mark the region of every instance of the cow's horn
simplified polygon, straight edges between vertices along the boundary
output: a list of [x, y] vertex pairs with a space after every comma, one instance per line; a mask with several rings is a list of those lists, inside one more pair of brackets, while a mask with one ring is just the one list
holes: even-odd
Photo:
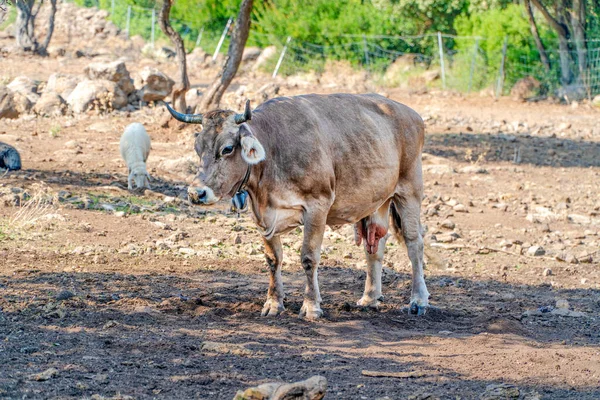
[[163, 103], [165, 104], [168, 110], [173, 117], [177, 120], [183, 122], [189, 123], [202, 124], [202, 120], [203, 118], [202, 114], [186, 114], [180, 113], [171, 108], [167, 102]]
[[240, 124], [246, 121], [251, 120], [252, 114], [251, 116], [250, 100], [246, 100], [245, 108], [244, 113], [240, 114], [235, 114], [235, 115], [234, 119], [237, 124]]

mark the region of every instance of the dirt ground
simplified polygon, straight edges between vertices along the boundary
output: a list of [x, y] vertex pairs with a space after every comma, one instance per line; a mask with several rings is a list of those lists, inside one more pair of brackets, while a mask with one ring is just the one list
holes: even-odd
[[[249, 216], [231, 214], [226, 203], [210, 208], [191, 207], [185, 200], [185, 187], [193, 175], [187, 158], [192, 152], [193, 128], [161, 127], [162, 110], [146, 108], [139, 111], [57, 118], [25, 117], [0, 123], [0, 140], [15, 146], [21, 153], [24, 169], [0, 178], [0, 398], [115, 398], [230, 399], [241, 389], [271, 381], [291, 382], [322, 374], [328, 381], [327, 399], [600, 399], [600, 112], [586, 104], [520, 103], [505, 99], [437, 92], [418, 94], [398, 89], [385, 89], [386, 95], [416, 109], [428, 123], [424, 160], [425, 194], [422, 217], [427, 229], [427, 280], [432, 308], [420, 318], [406, 312], [410, 291], [410, 266], [404, 247], [393, 240], [388, 244], [383, 278], [385, 301], [379, 312], [354, 306], [362, 293], [366, 272], [363, 250], [354, 246], [351, 226], [326, 232], [320, 276], [325, 316], [316, 323], [298, 319], [305, 277], [299, 262], [301, 228], [284, 238], [285, 260], [283, 270], [287, 311], [278, 318], [259, 317], [269, 283], [260, 240]], [[125, 167], [117, 149], [122, 128], [133, 121], [145, 124], [154, 145], [148, 162], [154, 189], [143, 194], [127, 192]], [[1, 63], [4, 74], [35, 74], [41, 81], [56, 70], [80, 71], [90, 60], [74, 59], [67, 63], [49, 59], [4, 58]], [[280, 94], [319, 93], [357, 90], [339, 85], [284, 85]], [[366, 376], [362, 371], [404, 372], [403, 378]], [[249, 76], [234, 81], [231, 92], [252, 80], [268, 78]], [[194, 83], [206, 84], [197, 74]]]

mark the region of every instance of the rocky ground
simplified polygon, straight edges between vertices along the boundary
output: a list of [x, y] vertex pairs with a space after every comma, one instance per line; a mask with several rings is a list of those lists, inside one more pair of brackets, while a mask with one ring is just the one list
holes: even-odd
[[[410, 292], [410, 265], [403, 246], [392, 239], [388, 245], [383, 278], [385, 302], [378, 312], [354, 306], [362, 293], [366, 266], [362, 249], [354, 246], [351, 227], [326, 232], [320, 275], [325, 317], [315, 324], [297, 319], [305, 280], [299, 261], [301, 228], [284, 237], [284, 276], [287, 312], [275, 319], [260, 318], [268, 281], [260, 238], [247, 215], [231, 215], [226, 203], [208, 209], [189, 206], [184, 192], [195, 168], [192, 128], [165, 122], [164, 111], [148, 103], [115, 111], [96, 109], [44, 116], [32, 111], [0, 122], [0, 141], [16, 146], [23, 160], [23, 169], [0, 178], [0, 351], [0, 398], [171, 398], [230, 399], [240, 389], [272, 381], [294, 382], [320, 374], [328, 379], [327, 398], [388, 399], [596, 399], [600, 397], [600, 133], [598, 109], [584, 102], [568, 106], [549, 102], [525, 103], [485, 96], [374, 87], [367, 75], [343, 73], [343, 65], [321, 76], [298, 76], [274, 81], [248, 67], [226, 94], [225, 105], [237, 108], [247, 96], [257, 103], [276, 94], [375, 90], [415, 108], [427, 122], [427, 138], [423, 157], [425, 185], [422, 219], [427, 228], [427, 281], [433, 306], [423, 318], [405, 312]], [[127, 192], [125, 166], [118, 152], [118, 140], [126, 124], [142, 121], [153, 141], [149, 164], [153, 189], [142, 194]], [[65, 55], [41, 58], [6, 53], [1, 64], [7, 83], [24, 74], [45, 86], [54, 72], [83, 76], [96, 57], [76, 57], [65, 41]], [[139, 46], [125, 62], [132, 78], [147, 65], [174, 77], [175, 66], [167, 59], [141, 57]], [[206, 69], [192, 70], [192, 83], [200, 91], [211, 81]], [[109, 51], [100, 61], [107, 64], [119, 58]], [[0, 45], [13, 43], [6, 37]]]

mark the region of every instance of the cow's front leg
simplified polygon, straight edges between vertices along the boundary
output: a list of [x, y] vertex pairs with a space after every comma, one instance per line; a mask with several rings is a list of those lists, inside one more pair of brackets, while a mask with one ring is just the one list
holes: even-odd
[[283, 285], [281, 273], [281, 269], [283, 257], [283, 250], [280, 238], [279, 236], [275, 236], [270, 239], [263, 238], [264, 242], [266, 259], [269, 269], [270, 275], [270, 279], [267, 298], [261, 313], [262, 316], [276, 316], [285, 310], [283, 303], [284, 297]]
[[299, 314], [299, 317], [311, 320], [318, 319], [323, 313], [320, 307], [321, 299], [318, 281], [318, 267], [320, 260], [320, 252], [326, 224], [325, 223], [326, 217], [324, 216], [306, 216], [304, 226], [304, 238], [301, 253], [301, 262], [306, 274], [307, 280], [304, 296], [304, 301]]

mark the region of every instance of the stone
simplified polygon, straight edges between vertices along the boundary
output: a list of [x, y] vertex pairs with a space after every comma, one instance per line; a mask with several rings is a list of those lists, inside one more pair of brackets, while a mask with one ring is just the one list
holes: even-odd
[[575, 318], [581, 318], [586, 316], [584, 313], [563, 308], [559, 308], [551, 311], [551, 314], [561, 316]]
[[104, 63], [98, 62], [89, 64], [84, 70], [85, 73], [88, 79], [93, 80], [103, 79], [115, 82], [127, 96], [135, 90], [132, 80], [124, 62], [122, 61], [115, 61], [110, 63]]
[[50, 368], [44, 371], [30, 376], [30, 380], [39, 381], [45, 381], [55, 377], [58, 376], [59, 372], [56, 368]]
[[515, 83], [512, 88], [510, 93], [513, 99], [517, 101], [525, 101], [538, 95], [541, 84], [538, 80], [530, 76], [526, 76]]
[[543, 276], [551, 276], [553, 273], [551, 269], [549, 268], [545, 268], [543, 272]]
[[456, 238], [452, 233], [450, 234], [444, 234], [436, 235], [435, 238], [437, 242], [444, 243], [448, 243], [452, 242], [456, 240]]
[[[26, 76], [19, 76], [9, 83], [6, 88], [10, 89], [13, 93], [21, 93], [27, 96], [33, 102], [37, 101], [38, 96], [37, 91], [38, 83]], [[29, 97], [33, 95], [33, 98]]]
[[77, 86], [77, 84], [82, 80], [79, 77], [71, 74], [55, 73], [50, 76], [43, 92], [54, 92], [60, 95], [65, 100]]
[[445, 219], [441, 224], [441, 227], [452, 230], [456, 227], [454, 226], [456, 226], [454, 222], [449, 219]]
[[276, 46], [269, 46], [264, 49], [263, 49], [261, 53], [256, 60], [256, 61], [252, 67], [252, 71], [257, 71], [263, 68], [269, 61], [271, 59], [277, 55], [278, 53]]
[[56, 297], [56, 300], [60, 301], [67, 300], [74, 297], [75, 296], [74, 293], [71, 292], [67, 290], [63, 290], [65, 291], [61, 291]]
[[33, 112], [41, 116], [51, 117], [56, 116], [60, 116], [65, 114], [67, 110], [67, 104], [63, 98], [58, 94], [54, 92], [44, 91], [40, 98], [36, 103], [33, 108]]
[[543, 247], [539, 246], [535, 245], [537, 246], [531, 246], [527, 251], [527, 255], [532, 256], [542, 256], [546, 253]]
[[163, 169], [172, 173], [195, 174], [197, 171], [197, 163], [198, 157], [195, 153], [191, 153], [187, 155], [176, 159], [166, 159], [159, 162], [159, 168]]
[[115, 82], [104, 80], [84, 80], [79, 83], [66, 100], [74, 113], [82, 113], [92, 109], [107, 111], [121, 108], [127, 105], [127, 97]]
[[419, 55], [415, 54], [406, 53], [408, 54], [403, 54], [397, 57], [392, 64], [389, 65], [385, 73], [383, 78], [386, 84], [393, 85], [397, 85], [400, 81], [403, 76], [408, 72], [415, 69]]
[[579, 84], [572, 84], [570, 85], [563, 85], [558, 88], [556, 93], [557, 97], [564, 99], [568, 102], [579, 101], [586, 99], [588, 96], [586, 89], [583, 85]]
[[426, 83], [430, 83], [436, 80], [440, 79], [440, 71], [438, 70], [428, 70], [430, 71], [426, 71], [421, 75], [424, 80]]
[[186, 97], [185, 95], [186, 103], [187, 107], [191, 110], [191, 113], [195, 113], [196, 111], [197, 106], [199, 105], [202, 98], [203, 92], [196, 88], [192, 88], [186, 92]]
[[454, 206], [453, 209], [455, 212], [460, 212], [467, 213], [468, 211], [467, 207], [465, 205], [461, 204], [458, 204]]
[[571, 264], [578, 264], [579, 262], [579, 260], [572, 254], [568, 253], [565, 257], [564, 261]]
[[568, 301], [565, 299], [558, 299], [555, 305], [557, 309], [569, 309], [570, 306]]
[[236, 392], [234, 400], [258, 400], [283, 399], [322, 400], [325, 396], [327, 389], [327, 380], [325, 377], [316, 375], [306, 380], [289, 384], [279, 382], [267, 383], [241, 391]]
[[24, 94], [20, 92], [13, 92], [13, 101], [15, 108], [20, 115], [29, 113], [32, 109], [35, 103], [31, 101], [31, 99]]
[[493, 384], [487, 385], [484, 393], [480, 396], [479, 400], [502, 400], [517, 399], [520, 397], [520, 393], [519, 389], [515, 386], [510, 384]]
[[459, 169], [460, 174], [461, 173], [468, 174], [487, 174], [488, 172], [486, 169], [480, 166], [476, 165], [468, 165], [470, 166], [463, 167]]
[[55, 58], [60, 57], [64, 57], [66, 54], [66, 49], [62, 47], [58, 46], [50, 46], [47, 48], [47, 52], [50, 57]]
[[247, 357], [260, 354], [260, 352], [253, 351], [246, 348], [241, 344], [221, 342], [203, 341], [200, 347], [203, 351], [212, 353], [229, 354]]
[[243, 51], [242, 58], [241, 62], [247, 62], [257, 60], [260, 55], [261, 55], [262, 51], [260, 48], [256, 47], [245, 47]]
[[143, 102], [157, 101], [162, 100], [171, 94], [175, 82], [165, 74], [155, 68], [146, 66], [140, 73], [135, 82], [139, 97]]
[[196, 254], [196, 251], [194, 250], [195, 249], [182, 247], [178, 249], [179, 254], [190, 256], [192, 256]]
[[6, 118], [13, 119], [18, 118], [19, 114], [16, 108], [14, 101], [14, 94], [4, 86], [0, 86], [0, 118]]
[[263, 102], [268, 100], [271, 98], [276, 97], [279, 92], [280, 88], [281, 87], [277, 84], [272, 82], [264, 85], [260, 88], [258, 89], [256, 93], [262, 103]]
[[186, 56], [186, 61], [189, 67], [195, 69], [201, 69], [205, 67], [209, 64], [211, 59], [211, 54], [207, 53], [200, 47], [196, 47], [191, 53]]

